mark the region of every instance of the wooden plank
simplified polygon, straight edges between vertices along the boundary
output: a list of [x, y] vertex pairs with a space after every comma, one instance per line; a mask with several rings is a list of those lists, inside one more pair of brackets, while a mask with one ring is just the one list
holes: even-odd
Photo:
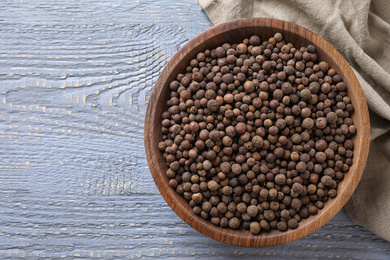
[[163, 201], [160, 195], [150, 194], [134, 194], [122, 196], [55, 195], [38, 197], [27, 193], [23, 194], [12, 194], [8, 192], [5, 200], [1, 200], [2, 229], [0, 233], [1, 250], [0, 257], [12, 253], [12, 258], [21, 257], [24, 253], [28, 259], [38, 253], [47, 257], [54, 257], [58, 254], [63, 254], [69, 257], [84, 253], [88, 256], [92, 254], [97, 257], [101, 253], [126, 255], [136, 258], [140, 256], [147, 257], [192, 256], [221, 257], [246, 255], [251, 257], [268, 256], [272, 259], [279, 259], [283, 257], [288, 259], [337, 257], [385, 259], [389, 252], [388, 242], [380, 239], [367, 230], [352, 223], [343, 211], [324, 227], [307, 237], [286, 245], [269, 248], [253, 249], [230, 246], [212, 240], [198, 233], [182, 222]]
[[212, 25], [195, 0], [175, 1], [171, 0], [151, 1], [65, 1], [24, 1], [8, 0], [0, 4], [0, 139], [3, 148], [0, 153], [0, 259], [30, 259], [46, 257], [61, 258], [202, 258], [246, 256], [251, 258], [266, 257], [272, 259], [337, 258], [387, 259], [390, 253], [388, 243], [351, 221], [343, 211], [324, 227], [308, 237], [280, 247], [257, 249], [237, 248], [213, 241], [193, 230], [173, 213], [158, 193], [148, 169], [143, 144], [143, 122], [149, 95], [159, 73], [169, 58], [184, 43]]

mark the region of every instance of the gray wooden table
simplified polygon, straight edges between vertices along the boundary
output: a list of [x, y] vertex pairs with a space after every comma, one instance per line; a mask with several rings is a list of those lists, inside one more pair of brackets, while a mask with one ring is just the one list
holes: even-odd
[[212, 25], [195, 0], [176, 1], [172, 0], [85, 1], [21, 0], [8, 0], [0, 2], [0, 249], [0, 259], [77, 258], [119, 259], [124, 258], [235, 258], [242, 257], [278, 259], [305, 259], [340, 258], [359, 259], [390, 259], [390, 244], [351, 221], [343, 211], [322, 228], [305, 238], [283, 246], [255, 249], [235, 247], [214, 241], [191, 229], [169, 208], [157, 190], [149, 172], [143, 145], [144, 115], [152, 87], [163, 67], [171, 56], [188, 40]]

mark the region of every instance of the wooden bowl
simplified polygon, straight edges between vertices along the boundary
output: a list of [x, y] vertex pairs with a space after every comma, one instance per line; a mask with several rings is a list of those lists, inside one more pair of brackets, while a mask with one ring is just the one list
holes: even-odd
[[[369, 118], [367, 104], [360, 85], [352, 70], [343, 57], [327, 42], [319, 36], [304, 28], [294, 24], [276, 19], [248, 18], [225, 23], [211, 28], [195, 37], [182, 47], [170, 60], [162, 72], [155, 85], [150, 98], [146, 114], [144, 131], [146, 155], [151, 173], [158, 188], [167, 203], [175, 212], [180, 217], [189, 225], [201, 233], [216, 240], [233, 245], [252, 247], [274, 246], [294, 241], [307, 235], [321, 227], [338, 213], [351, 196], [356, 188], [364, 170], [369, 148]], [[218, 227], [194, 214], [188, 202], [168, 185], [168, 179], [165, 173], [167, 169], [166, 163], [157, 145], [162, 139], [161, 126], [162, 112], [166, 110], [166, 102], [169, 97], [169, 84], [178, 73], [183, 73], [190, 60], [194, 58], [198, 52], [217, 47], [226, 42], [233, 43], [238, 43], [244, 39], [256, 34], [263, 40], [270, 38], [277, 32], [281, 32], [286, 42], [291, 42], [297, 48], [311, 44], [316, 47], [319, 60], [327, 61], [330, 66], [336, 70], [348, 87], [348, 94], [355, 109], [352, 118], [358, 133], [353, 137], [354, 147], [353, 163], [343, 181], [339, 183], [337, 196], [326, 203], [324, 208], [315, 215], [300, 221], [297, 229], [284, 232], [273, 230], [269, 232], [262, 232], [258, 235], [253, 235], [247, 230], [236, 230]]]

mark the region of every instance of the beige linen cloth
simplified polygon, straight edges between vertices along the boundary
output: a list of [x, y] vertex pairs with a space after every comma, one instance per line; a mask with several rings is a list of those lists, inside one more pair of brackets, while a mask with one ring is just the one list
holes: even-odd
[[316, 33], [332, 44], [344, 57], [353, 68], [361, 84], [370, 109], [371, 125], [371, 142], [368, 160], [363, 176], [356, 191], [346, 206], [347, 212], [352, 219], [390, 242], [390, 86], [390, 0], [361, 0], [357, 1], [347, 0], [330, 1], [282, 0], [265, 1], [261, 0], [198, 0], [214, 25], [241, 18], [252, 17], [264, 17], [281, 19], [298, 24]]

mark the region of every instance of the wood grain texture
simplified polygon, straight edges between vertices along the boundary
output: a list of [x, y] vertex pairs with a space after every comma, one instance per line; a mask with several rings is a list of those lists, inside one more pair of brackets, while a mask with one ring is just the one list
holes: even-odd
[[[355, 75], [349, 65], [337, 51], [328, 43], [317, 35], [300, 26], [276, 19], [262, 18], [248, 18], [225, 23], [211, 28], [192, 39], [175, 54], [164, 69], [158, 79], [151, 95], [145, 118], [145, 145], [146, 153], [151, 172], [156, 184], [164, 198], [174, 211], [188, 224], [203, 234], [219, 241], [234, 245], [250, 247], [256, 247], [273, 246], [287, 243], [298, 239], [309, 234], [322, 226], [338, 213], [352, 195], [362, 175], [368, 155], [369, 145], [370, 125], [367, 104], [360, 85]], [[233, 43], [238, 43], [254, 34], [258, 35], [262, 39], [269, 39], [277, 32], [282, 33], [285, 41], [293, 43], [297, 49], [310, 44], [315, 45], [319, 60], [327, 62], [331, 68], [335, 69], [347, 85], [349, 96], [354, 107], [354, 112], [351, 117], [357, 129], [357, 133], [352, 139], [354, 143], [354, 153], [353, 164], [344, 178], [339, 184], [337, 190], [337, 197], [328, 201], [323, 208], [316, 215], [300, 221], [297, 230], [290, 229], [284, 232], [273, 230], [254, 235], [248, 230], [241, 229], [237, 230], [218, 227], [196, 215], [183, 197], [176, 193], [175, 189], [170, 188], [166, 174], [168, 167], [158, 147], [158, 143], [162, 141], [161, 124], [163, 111], [167, 109], [166, 102], [169, 98], [170, 89], [168, 84], [175, 79], [178, 73], [184, 73], [190, 61], [201, 51], [218, 47], [226, 42]]]
[[229, 246], [203, 236], [184, 223], [169, 207], [159, 193], [149, 172], [145, 156], [143, 140], [144, 117], [151, 90], [168, 59], [187, 41], [212, 25], [195, 0], [176, 1], [172, 0], [150, 1], [95, 1], [7, 0], [0, 2], [0, 138], [2, 146], [0, 157], [0, 259], [40, 259], [46, 257], [70, 259], [96, 259], [226, 258], [246, 257], [250, 258], [289, 259], [320, 258], [387, 259], [390, 253], [389, 244], [351, 221], [343, 211], [322, 228], [307, 237], [287, 245], [270, 248], [254, 249]]

